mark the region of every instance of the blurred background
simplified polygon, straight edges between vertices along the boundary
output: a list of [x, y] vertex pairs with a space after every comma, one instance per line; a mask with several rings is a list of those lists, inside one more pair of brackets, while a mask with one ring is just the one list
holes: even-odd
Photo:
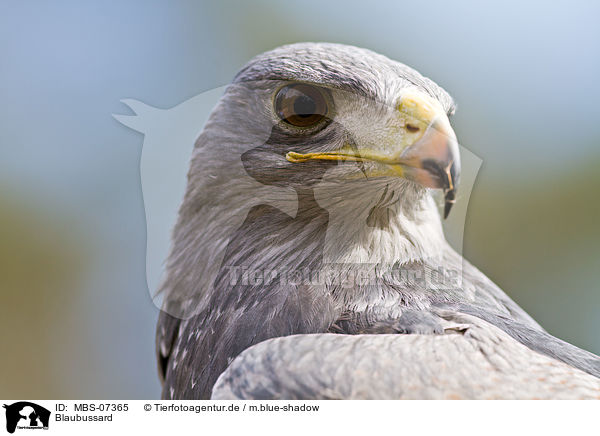
[[251, 56], [282, 44], [299, 41], [331, 41], [366, 47], [410, 65], [446, 88], [459, 104], [452, 121], [461, 144], [484, 160], [468, 208], [463, 253], [554, 335], [600, 355], [600, 288], [597, 275], [600, 270], [600, 205], [600, 125], [598, 115], [600, 64], [600, 6], [593, 2], [503, 2], [494, 6], [473, 1], [287, 2], [139, 2], [1, 1], [0, 7], [0, 244], [0, 398], [157, 398], [160, 391], [154, 356], [154, 330], [158, 311], [152, 302], [145, 281], [145, 221], [139, 166], [143, 136], [118, 123], [110, 114], [128, 112], [119, 101], [128, 96], [167, 109], [207, 90], [226, 84]]

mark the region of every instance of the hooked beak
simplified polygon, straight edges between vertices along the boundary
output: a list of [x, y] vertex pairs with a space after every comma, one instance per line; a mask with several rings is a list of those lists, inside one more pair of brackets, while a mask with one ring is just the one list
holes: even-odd
[[429, 188], [442, 189], [444, 194], [444, 218], [447, 218], [456, 199], [456, 192], [460, 174], [460, 160], [457, 141], [454, 133], [449, 126], [445, 127], [440, 121], [434, 121], [427, 129], [422, 138], [405, 150], [400, 157], [401, 163], [404, 169], [404, 176]]
[[369, 176], [400, 176], [418, 183], [425, 187], [443, 190], [445, 202], [444, 209], [444, 218], [447, 218], [456, 199], [456, 192], [460, 174], [460, 159], [457, 140], [447, 116], [439, 103], [432, 98], [417, 91], [410, 90], [403, 95], [397, 106], [397, 118], [404, 131], [398, 140], [393, 141], [393, 146], [386, 149], [345, 145], [339, 151], [301, 154], [291, 151], [287, 153], [286, 158], [289, 162], [298, 163], [313, 160], [332, 160], [362, 162], [374, 162], [380, 165], [368, 170]]

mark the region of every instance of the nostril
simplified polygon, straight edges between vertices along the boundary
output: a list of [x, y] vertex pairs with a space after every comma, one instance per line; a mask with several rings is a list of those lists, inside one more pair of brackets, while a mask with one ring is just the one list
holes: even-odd
[[406, 126], [405, 126], [408, 131], [412, 133], [418, 132], [420, 129], [419, 127], [411, 124], [406, 124]]

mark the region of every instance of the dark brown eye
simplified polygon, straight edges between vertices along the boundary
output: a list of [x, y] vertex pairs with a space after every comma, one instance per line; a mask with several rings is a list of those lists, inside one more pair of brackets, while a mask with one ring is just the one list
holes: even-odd
[[282, 120], [296, 127], [309, 127], [318, 123], [324, 119], [328, 111], [327, 102], [323, 91], [319, 88], [304, 84], [291, 84], [280, 89], [275, 98], [275, 112]]

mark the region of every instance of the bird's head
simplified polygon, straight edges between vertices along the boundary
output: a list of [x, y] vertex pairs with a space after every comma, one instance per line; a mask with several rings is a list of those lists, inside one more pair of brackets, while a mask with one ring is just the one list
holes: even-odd
[[[246, 149], [237, 149], [247, 173], [262, 184], [292, 187], [298, 189], [324, 184], [331, 188], [332, 195], [344, 196], [349, 204], [355, 197], [351, 193], [370, 198], [373, 203], [381, 202], [384, 190], [387, 203], [401, 201], [403, 192], [423, 194], [430, 188], [443, 190], [445, 202], [444, 213], [446, 217], [454, 201], [460, 173], [460, 160], [456, 138], [448, 118], [455, 108], [452, 100], [444, 90], [412, 69], [367, 50], [335, 44], [293, 44], [258, 56], [238, 74], [222, 100], [219, 117], [227, 122], [224, 128], [231, 144], [245, 144]], [[233, 151], [221, 149], [225, 154]]]
[[454, 109], [453, 101], [443, 89], [411, 68], [368, 50], [338, 44], [302, 43], [282, 47], [255, 57], [238, 73], [217, 104], [196, 143], [189, 172], [187, 189], [173, 234], [173, 246], [167, 266], [169, 273], [163, 289], [181, 301], [192, 300], [201, 294], [200, 308], [208, 304], [207, 296], [232, 238], [242, 239], [249, 250], [260, 235], [238, 232], [251, 209], [263, 205], [273, 206], [296, 219], [301, 210], [303, 219], [327, 215], [327, 224], [318, 227], [307, 225], [300, 232], [296, 226], [281, 227], [272, 216], [260, 220], [262, 233], [274, 238], [270, 257], [248, 255], [244, 262], [270, 262], [281, 258], [280, 252], [324, 239], [323, 260], [328, 263], [375, 264], [405, 262], [439, 255], [447, 246], [436, 205], [428, 191], [435, 189], [444, 191], [446, 216], [454, 201], [460, 170], [458, 146], [448, 118]]

